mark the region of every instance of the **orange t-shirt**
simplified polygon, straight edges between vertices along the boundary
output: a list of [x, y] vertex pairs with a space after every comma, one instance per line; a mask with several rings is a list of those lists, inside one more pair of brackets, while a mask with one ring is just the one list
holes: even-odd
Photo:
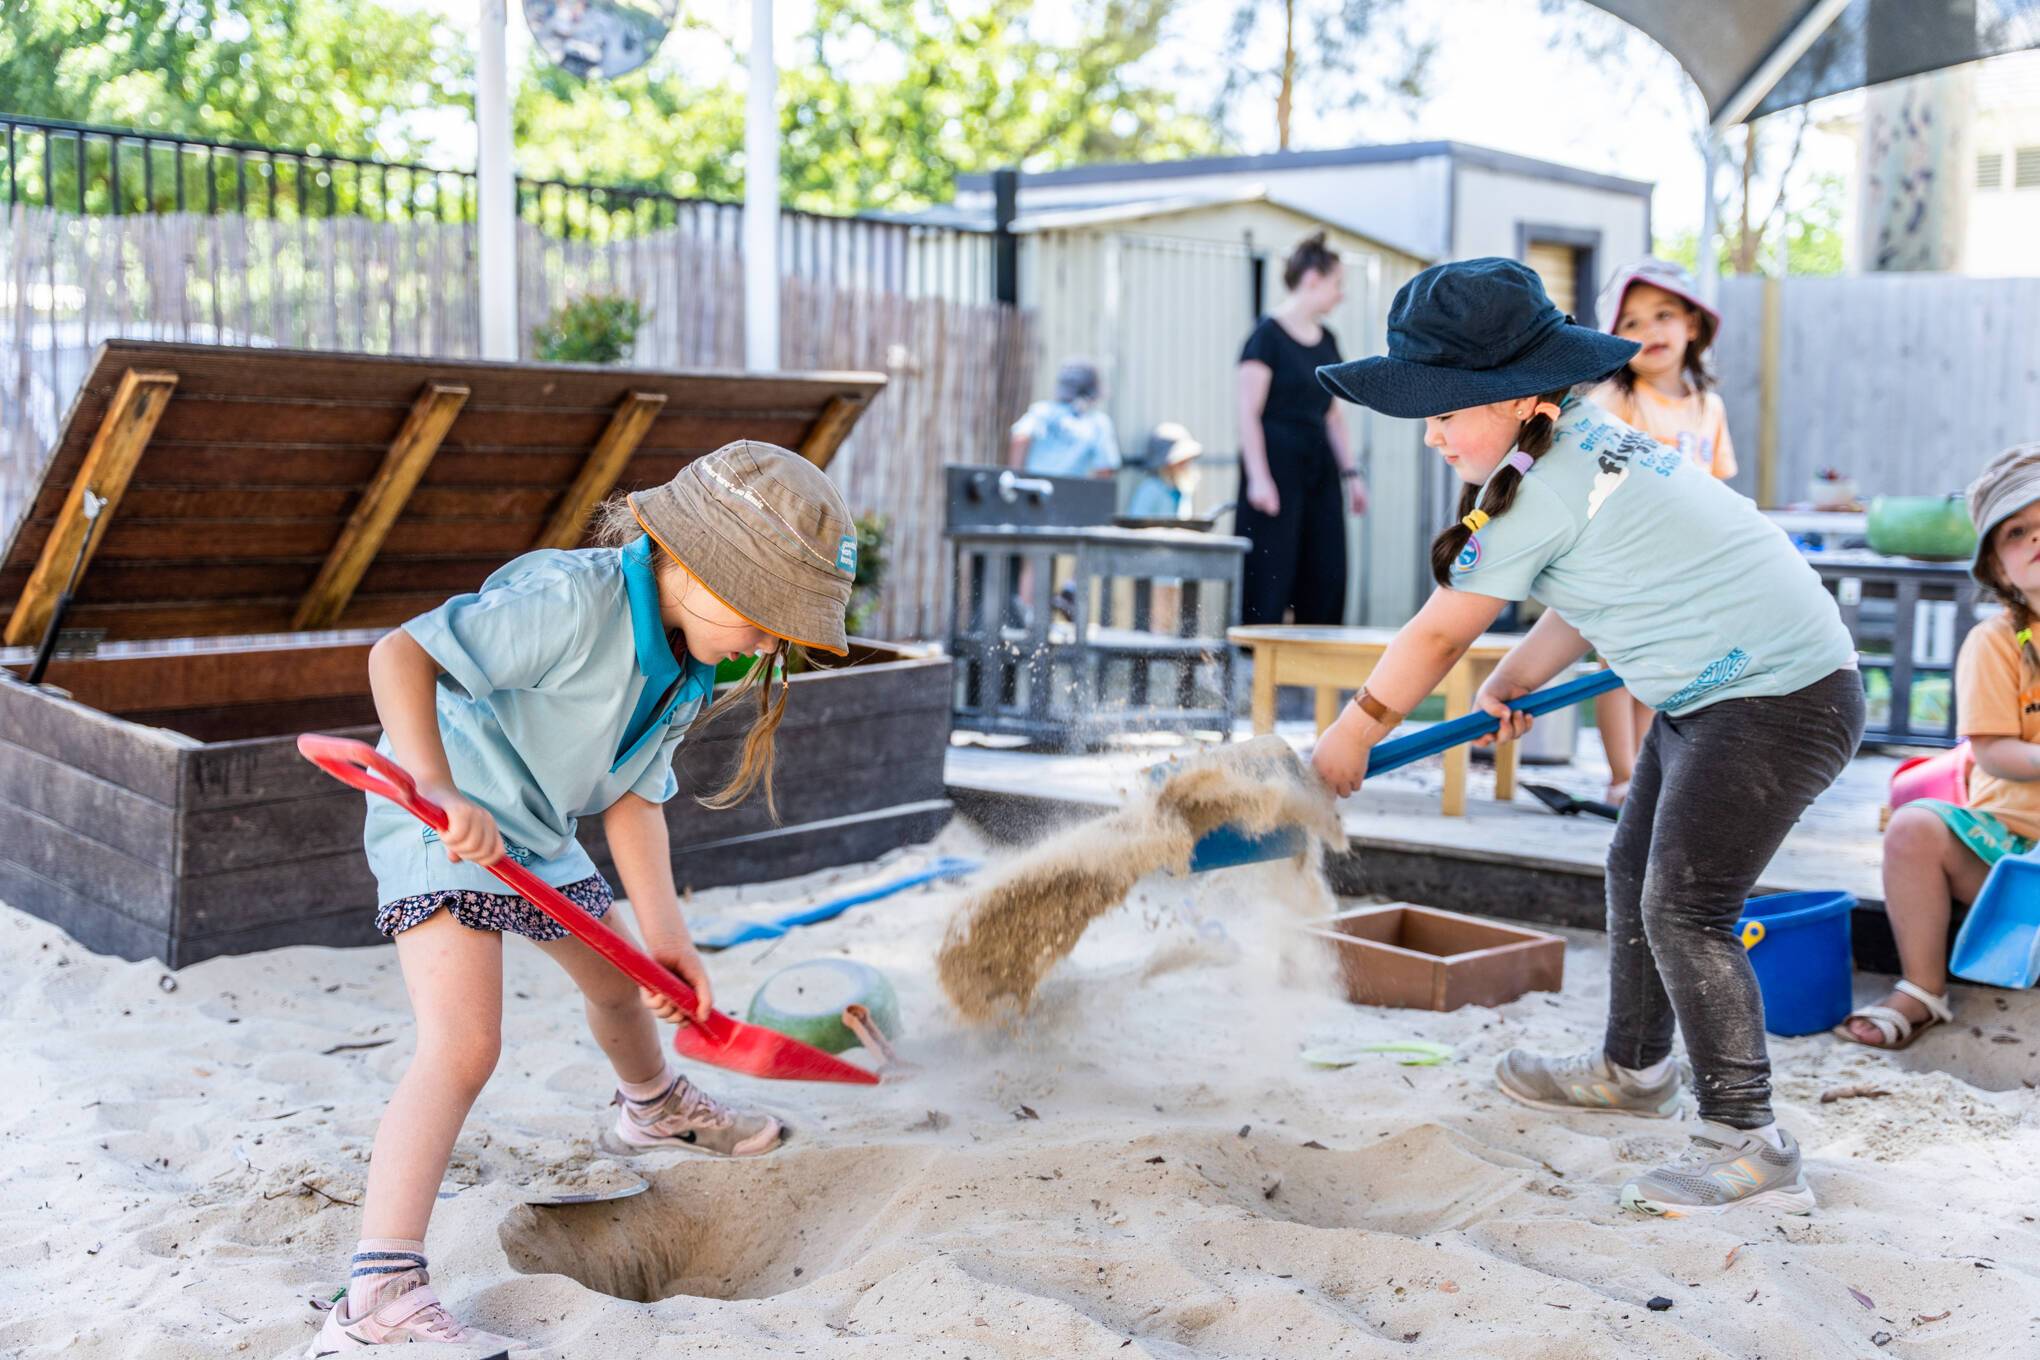
[[1638, 381], [1627, 394], [1611, 380], [1598, 386], [1591, 399], [1633, 427], [1674, 448], [1717, 479], [1728, 480], [1736, 475], [1737, 466], [1726, 422], [1725, 405], [1717, 393], [1695, 391], [1682, 398], [1668, 397], [1649, 384]]
[[[1957, 728], [1964, 738], [2009, 737], [2040, 744], [2040, 678], [2025, 664], [2008, 615], [1999, 614], [1975, 626], [1967, 636], [1956, 663]], [[1968, 786], [1970, 807], [1990, 813], [2017, 835], [2040, 840], [2040, 781], [2006, 780], [1989, 773], [1979, 764], [1970, 771]]]

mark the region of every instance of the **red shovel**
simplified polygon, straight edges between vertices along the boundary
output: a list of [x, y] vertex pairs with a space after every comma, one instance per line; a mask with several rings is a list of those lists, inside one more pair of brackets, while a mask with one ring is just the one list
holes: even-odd
[[[708, 1020], [682, 1023], [674, 1035], [674, 1049], [684, 1057], [760, 1078], [878, 1084], [878, 1076], [784, 1035], [711, 1010]], [[486, 869], [584, 942], [633, 980], [673, 1001], [691, 1017], [700, 1002], [694, 990], [615, 931], [577, 906], [506, 855]], [[443, 835], [449, 821], [443, 809], [418, 794], [413, 779], [400, 767], [361, 741], [306, 733], [296, 741], [301, 754], [345, 784], [387, 798]]]

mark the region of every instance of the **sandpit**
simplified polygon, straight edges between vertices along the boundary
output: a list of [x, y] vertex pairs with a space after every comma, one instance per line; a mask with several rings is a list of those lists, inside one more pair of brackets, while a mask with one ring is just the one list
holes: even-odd
[[[2020, 1353], [2040, 1343], [2040, 1118], [2031, 1089], [1984, 1092], [1929, 1066], [1985, 1045], [2040, 1075], [2040, 1007], [2032, 996], [1958, 989], [1963, 1023], [1927, 1034], [1901, 1065], [1824, 1038], [1774, 1042], [1782, 1119], [1805, 1143], [1820, 1210], [1810, 1219], [1670, 1223], [1624, 1215], [1613, 1202], [1621, 1177], [1678, 1150], [1678, 1125], [1529, 1112], [1493, 1091], [1493, 1060], [1514, 1044], [1576, 1046], [1597, 1034], [1606, 998], [1599, 936], [1569, 934], [1568, 992], [1442, 1015], [1356, 1009], [1269, 964], [1279, 882], [1261, 869], [1144, 882], [1039, 983], [1021, 1031], [962, 1025], [927, 966], [964, 894], [943, 884], [709, 962], [730, 1004], [800, 957], [853, 957], [885, 970], [898, 988], [911, 1075], [877, 1088], [777, 1085], [703, 1073], [718, 1092], [771, 1104], [797, 1131], [787, 1150], [761, 1162], [721, 1163], [669, 1155], [624, 1161], [650, 1191], [610, 1204], [533, 1208], [526, 1194], [592, 1156], [611, 1086], [567, 980], [532, 948], [507, 949], [505, 1054], [460, 1141], [430, 1236], [437, 1286], [464, 1317], [540, 1343], [547, 1358], [945, 1357], [949, 1360], [1444, 1356], [1634, 1360], [1640, 1357], [1962, 1357]], [[161, 968], [92, 957], [40, 922], [0, 909], [0, 1228], [11, 1254], [0, 1280], [0, 1355], [23, 1360], [209, 1360], [300, 1355], [356, 1235], [368, 1140], [411, 1045], [392, 951], [295, 949], [204, 963], [160, 989]], [[901, 861], [769, 888], [702, 894], [701, 910], [763, 918], [894, 875], [932, 853], [983, 853], [959, 831]], [[1298, 1060], [1305, 1045], [1415, 1039], [1451, 1045], [1443, 1066], [1402, 1068], [1388, 1054], [1331, 1071]], [[1821, 1102], [1823, 1092], [1861, 1084], [1889, 1094]]]

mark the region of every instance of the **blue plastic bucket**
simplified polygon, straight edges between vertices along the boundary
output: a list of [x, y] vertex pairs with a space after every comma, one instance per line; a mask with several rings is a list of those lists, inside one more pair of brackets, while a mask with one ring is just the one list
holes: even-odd
[[1851, 1010], [1853, 965], [1850, 918], [1857, 901], [1846, 892], [1803, 891], [1775, 894], [1749, 899], [1738, 927], [1762, 993], [1767, 1031], [1778, 1036], [1798, 1036], [1823, 1032], [1842, 1022]]

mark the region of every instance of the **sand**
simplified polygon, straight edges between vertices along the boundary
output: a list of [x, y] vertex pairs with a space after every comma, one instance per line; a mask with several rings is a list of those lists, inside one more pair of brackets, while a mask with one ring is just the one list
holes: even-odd
[[[1325, 846], [1344, 850], [1347, 840], [1328, 792], [1280, 736], [1265, 736], [1173, 762], [1158, 782], [1138, 784], [1119, 810], [1047, 836], [1040, 844], [984, 875], [986, 882], [972, 892], [953, 918], [937, 957], [938, 978], [957, 1012], [971, 1021], [1013, 1020], [1027, 1010], [1043, 977], [1069, 953], [1092, 921], [1122, 905], [1137, 882], [1154, 873], [1187, 874], [1197, 840], [1224, 824], [1245, 836], [1258, 836], [1289, 825], [1304, 828], [1310, 847], [1291, 868], [1313, 877]], [[1284, 884], [1296, 881], [1292, 873], [1277, 876]]]
[[[566, 1357], [1379, 1357], [1964, 1357], [2030, 1354], [2040, 1339], [2040, 1107], [2019, 1076], [2040, 1077], [2040, 1007], [2032, 996], [1961, 991], [1962, 1027], [1934, 1032], [1899, 1062], [1821, 1038], [1777, 1042], [1781, 1116], [1808, 1146], [1816, 1216], [1670, 1223], [1624, 1216], [1613, 1202], [1622, 1175], [1677, 1151], [1677, 1125], [1531, 1112], [1496, 1095], [1488, 1077], [1496, 1054], [1517, 1043], [1577, 1047], [1596, 1034], [1606, 998], [1599, 938], [1568, 936], [1567, 992], [1445, 1015], [1355, 1009], [1326, 995], [1312, 969], [1277, 966], [1286, 888], [1256, 868], [1192, 881], [1151, 880], [1092, 926], [1041, 986], [1019, 1030], [965, 1026], [943, 998], [929, 963], [968, 885], [917, 890], [768, 944], [711, 957], [721, 995], [736, 1004], [777, 967], [804, 957], [851, 956], [886, 970], [900, 992], [909, 1074], [876, 1088], [780, 1086], [717, 1075], [715, 1090], [771, 1103], [797, 1130], [789, 1148], [760, 1162], [633, 1158], [652, 1190], [611, 1204], [538, 1209], [528, 1193], [588, 1166], [611, 1088], [567, 981], [531, 948], [507, 951], [506, 1055], [460, 1142], [430, 1236], [437, 1286], [465, 1316]], [[44, 923], [0, 913], [0, 1242], [0, 1356], [50, 1360], [296, 1355], [314, 1332], [310, 1297], [336, 1288], [355, 1233], [368, 1138], [409, 1046], [392, 951], [294, 949], [194, 966], [161, 990], [162, 968], [91, 957]], [[893, 863], [761, 889], [701, 894], [699, 910], [764, 916], [975, 845], [959, 830]], [[1415, 1038], [1454, 1046], [1444, 1066], [1400, 1067], [1390, 1055], [1327, 1071], [1297, 1060], [1306, 1044]], [[1822, 1091], [1866, 1083], [1892, 1094], [1820, 1103]], [[1989, 1092], [1936, 1068], [1952, 1066], [2014, 1088]]]

